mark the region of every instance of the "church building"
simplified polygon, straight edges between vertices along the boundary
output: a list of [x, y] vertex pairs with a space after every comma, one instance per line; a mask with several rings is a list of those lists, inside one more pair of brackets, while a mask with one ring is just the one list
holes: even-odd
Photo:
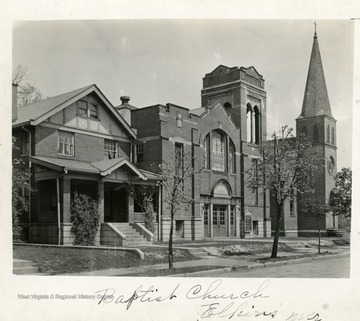
[[[91, 85], [17, 109], [13, 109], [13, 132], [18, 148], [13, 157], [22, 157], [32, 174], [31, 184], [37, 191], [27, 195], [29, 210], [21, 220], [25, 241], [37, 243], [72, 244], [70, 208], [74, 192], [84, 193], [92, 197], [98, 204], [100, 223], [97, 244], [120, 246], [138, 246], [155, 240], [168, 241], [170, 228], [170, 213], [161, 184], [161, 166], [163, 161], [174, 162], [189, 154], [194, 173], [184, 187], [189, 189], [192, 201], [177, 211], [174, 224], [176, 237], [194, 241], [205, 238], [250, 237], [270, 237], [273, 229], [274, 214], [269, 193], [259, 188], [250, 188], [246, 186], [248, 168], [257, 168], [257, 163], [261, 156], [258, 149], [260, 143], [266, 139], [267, 128], [266, 124], [267, 104], [264, 77], [253, 67], [229, 67], [221, 65], [204, 75], [201, 93], [201, 106], [195, 110], [169, 103], [138, 108], [130, 105], [130, 97], [122, 96], [120, 106], [113, 106], [96, 85]], [[336, 172], [336, 120], [332, 117], [317, 37], [315, 33], [301, 115], [296, 120], [296, 132], [306, 134], [319, 158], [324, 160], [324, 167], [317, 175], [315, 188], [317, 195], [327, 199], [334, 184], [333, 176]], [[284, 209], [283, 233], [290, 236], [311, 235], [316, 231], [316, 224], [298, 209], [294, 200], [290, 200]], [[155, 216], [155, 231], [151, 232], [144, 225], [145, 217], [136, 204], [133, 193], [123, 186], [153, 186], [156, 190], [154, 202]], [[320, 223], [323, 231], [337, 224], [330, 218]]]

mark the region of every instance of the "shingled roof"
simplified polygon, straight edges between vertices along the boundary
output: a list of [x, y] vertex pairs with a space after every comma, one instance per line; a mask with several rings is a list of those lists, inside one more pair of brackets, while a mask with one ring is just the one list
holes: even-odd
[[324, 115], [332, 117], [324, 73], [321, 58], [319, 46], [316, 31], [314, 37], [313, 44], [310, 61], [306, 84], [304, 97], [301, 114], [298, 118], [305, 117], [311, 117], [315, 116]]
[[17, 110], [17, 117], [12, 124], [14, 128], [22, 125], [29, 124], [36, 126], [37, 125], [45, 120], [68, 106], [84, 96], [92, 92], [96, 93], [108, 108], [131, 135], [135, 138], [136, 134], [130, 126], [117, 111], [114, 107], [96, 85], [94, 84], [84, 87], [59, 95], [22, 107]]

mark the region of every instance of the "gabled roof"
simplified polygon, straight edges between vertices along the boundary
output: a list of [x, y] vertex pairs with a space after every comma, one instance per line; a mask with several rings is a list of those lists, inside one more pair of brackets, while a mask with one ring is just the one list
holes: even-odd
[[147, 177], [142, 174], [136, 167], [135, 165], [131, 163], [125, 158], [119, 158], [115, 159], [110, 159], [91, 163], [91, 165], [99, 169], [100, 171], [101, 176], [106, 176], [110, 174], [115, 170], [125, 165], [128, 167], [142, 179], [147, 181]]
[[39, 156], [31, 156], [30, 159], [33, 163], [57, 171], [67, 173], [68, 171], [98, 174], [102, 176], [106, 176], [123, 166], [126, 166], [140, 178], [143, 180], [156, 180], [160, 179], [160, 176], [152, 172], [146, 171], [139, 169], [125, 158], [112, 159], [94, 162], [90, 163], [76, 160], [55, 158]]
[[255, 78], [262, 80], [263, 78], [263, 76], [258, 72], [254, 66], [249, 66], [251, 67], [240, 67], [240, 70], [244, 71], [247, 74]]
[[324, 115], [332, 117], [324, 73], [321, 58], [319, 46], [317, 38], [317, 34], [315, 32], [313, 43], [310, 61], [307, 78], [305, 89], [304, 97], [301, 114], [298, 118], [305, 117], [311, 117], [315, 116]]
[[203, 107], [195, 109], [190, 110], [189, 112], [199, 117], [199, 118], [203, 118], [204, 117], [214, 109], [219, 106], [221, 106], [222, 110], [228, 115], [231, 122], [236, 129], [237, 127], [233, 121], [230, 114], [228, 112], [223, 106], [220, 102], [216, 102], [214, 103], [208, 107]]
[[20, 125], [28, 124], [36, 126], [45, 120], [92, 92], [96, 93], [108, 108], [115, 116], [128, 132], [132, 136], [136, 139], [136, 135], [129, 125], [116, 110], [96, 85], [94, 84], [66, 93], [56, 96], [22, 107], [18, 109], [17, 119], [13, 123], [13, 127], [22, 126]]

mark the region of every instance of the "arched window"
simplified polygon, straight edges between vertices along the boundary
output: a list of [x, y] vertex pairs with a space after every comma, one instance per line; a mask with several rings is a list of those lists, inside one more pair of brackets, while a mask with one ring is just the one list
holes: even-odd
[[205, 138], [203, 144], [203, 153], [204, 165], [204, 169], [210, 169], [210, 159], [209, 155], [210, 147], [209, 145], [210, 141], [210, 136], [208, 133]]
[[252, 115], [253, 113], [252, 108], [250, 104], [247, 104], [247, 111], [246, 115], [247, 127], [247, 142], [253, 142], [252, 131]]
[[335, 129], [336, 128], [332, 127], [331, 138], [331, 143], [334, 144], [335, 144]]
[[302, 130], [301, 132], [304, 137], [307, 138], [307, 128], [308, 127], [304, 126], [303, 125]]
[[229, 141], [229, 172], [231, 173], [235, 173], [236, 171], [236, 166], [235, 151], [235, 147], [230, 138]]
[[225, 158], [226, 160], [225, 151], [225, 136], [222, 132], [218, 131], [213, 131], [212, 134], [212, 147], [211, 154], [212, 158], [211, 162], [213, 170], [224, 171], [226, 170], [225, 165]]
[[260, 112], [258, 107], [256, 105], [254, 108], [254, 122], [253, 127], [254, 133], [253, 135], [254, 141], [257, 145], [260, 141]]
[[231, 110], [232, 106], [229, 102], [225, 102], [224, 104], [224, 108], [229, 112]]
[[318, 124], [315, 124], [313, 128], [313, 141], [315, 142], [319, 141], [319, 128]]
[[326, 135], [327, 139], [327, 143], [330, 143], [330, 127], [328, 124], [327, 129]]

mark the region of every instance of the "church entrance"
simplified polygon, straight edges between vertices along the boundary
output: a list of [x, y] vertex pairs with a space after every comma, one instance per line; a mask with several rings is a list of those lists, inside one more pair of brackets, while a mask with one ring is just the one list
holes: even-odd
[[222, 206], [214, 205], [213, 208], [213, 235], [214, 237], [227, 236], [227, 208], [226, 206]]

